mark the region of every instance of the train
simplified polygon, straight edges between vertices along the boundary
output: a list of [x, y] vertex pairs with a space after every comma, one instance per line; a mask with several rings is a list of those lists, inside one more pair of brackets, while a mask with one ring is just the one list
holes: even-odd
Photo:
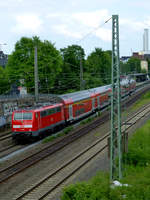
[[[81, 91], [60, 95], [59, 96], [60, 102], [56, 103], [49, 103], [45, 105], [39, 105], [26, 109], [17, 110], [13, 111], [12, 116], [12, 138], [15, 140], [19, 140], [24, 138], [31, 139], [39, 137], [41, 138], [44, 137], [47, 132], [51, 133], [57, 129], [64, 127], [73, 122], [87, 116], [100, 110], [109, 105], [110, 103], [111, 91], [112, 93], [111, 85], [106, 85], [99, 87]], [[135, 80], [126, 78], [122, 78], [120, 82], [121, 88], [121, 96], [123, 97], [131, 94], [136, 88], [136, 84]]]

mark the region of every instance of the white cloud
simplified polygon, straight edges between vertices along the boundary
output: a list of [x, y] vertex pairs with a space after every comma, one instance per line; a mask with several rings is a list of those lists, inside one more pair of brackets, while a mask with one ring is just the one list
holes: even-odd
[[55, 18], [62, 17], [63, 16], [64, 18], [64, 14], [58, 13], [53, 13], [49, 14], [45, 17], [50, 18]]
[[12, 31], [18, 33], [18, 34], [23, 33], [32, 33], [34, 34], [39, 33], [42, 28], [42, 24], [43, 24], [42, 20], [40, 19], [38, 15], [34, 14], [24, 14], [16, 16], [16, 24], [12, 29]]
[[127, 19], [120, 19], [120, 25], [124, 26], [124, 28], [125, 26], [127, 30], [137, 31], [141, 31], [145, 26], [143, 22], [141, 21], [137, 21], [133, 19], [129, 19], [125, 18]]
[[99, 28], [95, 33], [95, 35], [101, 39], [102, 40], [108, 42], [110, 42], [112, 38], [112, 33], [111, 29], [101, 28]]
[[80, 39], [90, 33], [95, 36], [100, 38], [102, 40], [106, 41], [110, 41], [111, 35], [111, 27], [110, 29], [105, 27], [104, 28], [100, 28], [96, 31], [94, 31], [94, 28], [96, 28], [101, 25], [105, 23], [104, 22], [110, 18], [109, 13], [108, 15], [108, 10], [104, 9], [103, 10], [99, 10], [92, 12], [80, 12], [71, 14], [65, 13], [52, 13], [46, 16], [49, 18], [54, 20], [57, 25], [53, 25], [52, 27], [55, 32], [56, 30], [58, 34], [62, 34], [76, 39]]
[[72, 18], [76, 20], [80, 23], [81, 23], [86, 26], [90, 27], [94, 27], [93, 28], [98, 26], [102, 23], [104, 23], [109, 17], [108, 12], [109, 11], [105, 9], [103, 10], [99, 10], [92, 12], [83, 12], [72, 14]]
[[71, 37], [78, 39], [80, 39], [82, 36], [82, 34], [78, 32], [76, 32], [69, 30], [69, 29], [66, 24], [59, 24], [61, 25], [57, 25], [53, 26], [53, 29], [58, 33], [62, 34], [66, 36]]
[[8, 0], [6, 1], [0, 1], [0, 7], [8, 7], [17, 6], [19, 2], [20, 3], [22, 3], [26, 0]]

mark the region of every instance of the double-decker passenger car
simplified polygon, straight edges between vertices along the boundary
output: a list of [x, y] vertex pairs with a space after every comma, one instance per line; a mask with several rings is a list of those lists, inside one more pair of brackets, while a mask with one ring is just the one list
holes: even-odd
[[67, 94], [63, 95], [60, 95], [60, 99], [61, 98], [64, 105], [65, 120], [68, 122], [71, 122], [79, 119], [91, 113], [96, 111], [101, 108], [102, 108], [110, 103], [109, 98], [110, 100], [111, 86], [112, 85], [108, 85], [106, 86], [98, 87], [93, 89], [85, 90], [77, 92]]
[[[18, 139], [24, 137], [34, 137], [38, 136], [43, 137], [46, 131], [52, 131], [58, 127], [63, 126], [68, 123], [70, 123], [81, 118], [99, 110], [110, 104], [110, 98], [112, 89], [110, 84], [105, 86], [99, 87], [72, 93], [61, 95], [59, 95], [59, 99], [61, 99], [61, 103], [57, 103], [45, 106], [22, 110], [17, 110], [13, 112], [12, 117], [12, 135], [14, 139]], [[120, 82], [121, 86], [121, 95], [122, 97], [129, 94], [134, 91], [136, 86], [134, 81], [128, 80], [130, 79], [125, 79]]]

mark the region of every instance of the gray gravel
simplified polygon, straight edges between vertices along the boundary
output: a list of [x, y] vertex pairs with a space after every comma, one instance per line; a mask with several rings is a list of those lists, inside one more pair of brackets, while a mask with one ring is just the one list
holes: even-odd
[[[10, 178], [6, 183], [1, 184], [0, 191], [0, 196], [2, 200], [9, 200], [13, 199], [13, 198], [31, 185], [34, 184], [42, 178], [49, 172], [54, 170], [57, 167], [61, 165], [67, 161], [69, 159], [77, 154], [82, 150], [102, 136], [107, 132], [110, 130], [110, 122], [106, 122], [106, 123], [101, 126], [101, 127], [94, 130], [92, 132], [85, 136], [72, 143], [72, 144], [67, 146], [61, 150], [52, 155], [48, 158], [45, 159], [14, 177]], [[107, 152], [104, 152], [101, 157], [97, 157], [92, 161], [78, 173], [75, 177], [70, 180], [69, 179], [69, 183], [73, 183], [77, 181], [80, 181], [87, 180], [93, 176], [100, 170], [109, 170], [109, 161], [107, 156]], [[26, 152], [21, 152], [13, 157], [9, 158], [3, 162], [2, 162], [0, 166], [1, 168], [15, 162], [16, 160], [20, 160], [24, 157], [31, 155], [34, 152], [36, 152], [43, 148], [49, 144], [39, 144], [25, 151]], [[150, 116], [146, 116], [143, 120], [143, 121], [138, 122], [135, 127], [130, 130], [132, 132], [143, 124], [150, 118]], [[59, 194], [57, 194], [53, 199], [53, 200], [57, 199], [58, 200], [59, 198]], [[60, 139], [59, 137], [58, 140]]]

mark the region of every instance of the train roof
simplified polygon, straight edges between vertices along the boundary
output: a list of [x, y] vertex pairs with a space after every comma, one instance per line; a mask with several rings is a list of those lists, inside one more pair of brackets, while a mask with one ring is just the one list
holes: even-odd
[[75, 102], [89, 98], [92, 96], [97, 94], [98, 93], [103, 93], [109, 90], [110, 88], [111, 90], [111, 85], [105, 85], [107, 86], [103, 86], [99, 87], [86, 90], [84, 90], [77, 92], [70, 93], [62, 95], [59, 95], [59, 96], [63, 101], [67, 103], [67, 102], [69, 103], [71, 101]]
[[60, 95], [60, 98], [65, 102], [71, 101], [75, 102], [81, 100], [86, 99], [90, 97], [90, 92], [87, 90], [82, 90], [84, 91], [75, 92], [62, 95]]
[[24, 112], [33, 111], [42, 111], [44, 107], [45, 108], [53, 107], [51, 108], [58, 106], [62, 106], [62, 103], [58, 103], [50, 104], [49, 102], [47, 103], [42, 103], [41, 105], [41, 103], [34, 106], [30, 107], [19, 108], [19, 109], [13, 111], [19, 112], [24, 111]]
[[107, 85], [95, 88], [90, 89], [89, 91], [93, 93], [102, 93], [106, 92], [111, 89], [111, 84], [109, 85]]

